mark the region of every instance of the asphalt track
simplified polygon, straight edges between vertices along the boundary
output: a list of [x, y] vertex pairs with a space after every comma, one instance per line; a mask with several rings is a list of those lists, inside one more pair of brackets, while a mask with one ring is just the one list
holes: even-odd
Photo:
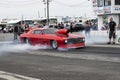
[[[114, 80], [119, 80], [120, 78], [120, 57], [119, 48], [92, 47], [88, 46], [89, 47], [78, 49], [74, 49], [64, 50], [58, 49], [60, 50], [44, 49], [33, 50], [21, 51], [10, 51], [5, 54], [2, 54], [0, 57], [0, 70], [3, 71], [16, 74], [23, 75], [31, 78], [29, 79], [22, 78], [20, 77], [16, 77], [19, 78], [15, 80], [35, 80], [39, 79], [44, 80]], [[8, 73], [6, 74], [10, 76]]]
[[86, 47], [85, 48], [75, 49], [63, 49], [53, 50], [48, 48], [38, 47], [35, 48], [31, 46], [27, 45], [27, 46], [22, 44], [22, 45], [17, 42], [19, 41], [12, 41], [8, 42], [1, 41], [0, 45], [0, 80], [7, 80], [5, 79], [12, 80], [120, 80], [120, 49], [119, 45], [110, 45], [102, 44], [90, 45], [92, 44], [86, 45]]

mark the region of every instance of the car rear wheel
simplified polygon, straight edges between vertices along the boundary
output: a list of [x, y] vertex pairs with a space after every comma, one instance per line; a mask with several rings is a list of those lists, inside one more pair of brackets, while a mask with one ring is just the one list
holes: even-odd
[[25, 38], [25, 42], [26, 44], [30, 44], [30, 40], [27, 38]]
[[54, 39], [52, 42], [51, 40], [51, 45], [52, 49], [57, 49], [58, 47], [58, 45], [56, 41]]

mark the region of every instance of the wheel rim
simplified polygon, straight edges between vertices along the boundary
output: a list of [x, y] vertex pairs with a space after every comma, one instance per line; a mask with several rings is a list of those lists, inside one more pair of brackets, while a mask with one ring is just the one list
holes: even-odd
[[58, 46], [56, 41], [55, 41], [52, 42], [52, 46], [55, 50]]
[[26, 41], [26, 44], [30, 44], [29, 39], [26, 39], [25, 43]]

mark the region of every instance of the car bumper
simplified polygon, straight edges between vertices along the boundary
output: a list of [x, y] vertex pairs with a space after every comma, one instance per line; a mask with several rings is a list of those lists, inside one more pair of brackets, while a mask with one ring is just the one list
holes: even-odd
[[58, 47], [62, 48], [76, 48], [85, 47], [85, 43], [84, 42], [82, 43], [70, 44], [65, 44]]

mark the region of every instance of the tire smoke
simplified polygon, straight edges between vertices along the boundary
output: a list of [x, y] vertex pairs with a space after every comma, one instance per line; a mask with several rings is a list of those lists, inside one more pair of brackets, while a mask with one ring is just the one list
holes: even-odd
[[0, 54], [4, 54], [10, 52], [20, 52], [24, 51], [22, 52], [27, 51], [34, 50], [43, 49], [47, 49], [47, 46], [43, 45], [45, 46], [41, 45], [38, 45], [34, 46], [27, 44], [13, 43], [15, 42], [10, 41], [8, 42], [0, 42], [0, 46], [1, 44], [0, 49]]

